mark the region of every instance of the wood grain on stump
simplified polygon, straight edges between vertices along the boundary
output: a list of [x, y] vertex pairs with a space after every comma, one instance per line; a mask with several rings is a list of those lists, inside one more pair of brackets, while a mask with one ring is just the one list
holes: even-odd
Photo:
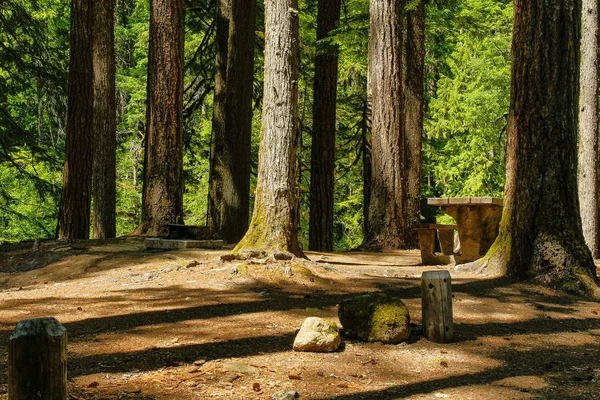
[[443, 343], [451, 342], [453, 338], [452, 292], [451, 285], [451, 278], [448, 271], [444, 270], [440, 271], [428, 271], [423, 273], [421, 279], [422, 313], [422, 320], [424, 335], [427, 339], [434, 342]]

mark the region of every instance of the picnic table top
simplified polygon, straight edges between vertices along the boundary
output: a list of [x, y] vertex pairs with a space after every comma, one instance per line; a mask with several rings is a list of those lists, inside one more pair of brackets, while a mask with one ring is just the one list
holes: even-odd
[[482, 205], [499, 206], [503, 206], [503, 198], [485, 197], [467, 197], [463, 198], [427, 198], [427, 205], [439, 206], [460, 205], [466, 205], [477, 206]]

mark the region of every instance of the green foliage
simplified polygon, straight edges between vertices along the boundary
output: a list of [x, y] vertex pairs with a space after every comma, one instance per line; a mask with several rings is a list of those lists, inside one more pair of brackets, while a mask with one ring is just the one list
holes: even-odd
[[[512, 4], [509, 0], [442, 0], [427, 4], [426, 37], [426, 122], [425, 127], [423, 196], [502, 195], [504, 183], [505, 129], [509, 98], [510, 48]], [[0, 242], [53, 236], [58, 214], [66, 121], [66, 92], [68, 75], [69, 3], [58, 0], [4, 0], [0, 9], [0, 203]], [[317, 0], [300, 0], [300, 39], [299, 120], [302, 133], [300, 155], [301, 241], [307, 243], [308, 230], [314, 59], [316, 54], [337, 48], [339, 52], [338, 99], [335, 174], [334, 245], [336, 250], [350, 250], [362, 243], [363, 210], [363, 160], [370, 143], [370, 115], [367, 98], [367, 69], [369, 18], [369, 0], [344, 0], [340, 24], [330, 37], [316, 43]], [[143, 174], [143, 149], [145, 129], [149, 4], [146, 0], [124, 0], [116, 3], [117, 114], [117, 227], [119, 236], [131, 232], [140, 221]], [[206, 220], [208, 169], [210, 151], [214, 62], [214, 1], [186, 1], [186, 41], [185, 54], [184, 127], [185, 221], [191, 224], [204, 224]], [[261, 120], [264, 48], [264, 3], [258, 1], [255, 56], [253, 139], [252, 161], [256, 172]], [[419, 0], [406, 2], [407, 9], [415, 8]]]

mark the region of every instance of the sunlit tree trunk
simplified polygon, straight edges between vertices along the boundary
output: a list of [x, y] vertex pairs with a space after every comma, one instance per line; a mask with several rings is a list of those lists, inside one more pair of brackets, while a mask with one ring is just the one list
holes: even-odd
[[590, 295], [598, 289], [594, 282], [596, 271], [591, 254], [585, 243], [582, 231], [577, 190], [577, 128], [578, 116], [581, 8], [581, 0], [533, 0], [525, 2], [516, 2], [512, 50], [511, 100], [508, 126], [507, 183], [503, 216], [498, 237], [485, 258], [474, 264], [485, 272], [506, 273], [520, 279], [528, 279], [575, 294]]
[[212, 228], [216, 237], [222, 237], [221, 228], [221, 218], [223, 197], [224, 153], [226, 114], [226, 94], [228, 46], [229, 28], [229, 0], [216, 0], [216, 32], [215, 36], [216, 48], [214, 90], [210, 164], [209, 175], [208, 212], [208, 223]]
[[142, 207], [142, 224], [137, 233], [151, 235], [165, 234], [166, 224], [183, 223], [183, 120], [182, 112], [183, 98], [184, 0], [151, 0], [149, 60], [148, 65], [147, 128], [145, 144], [144, 183]]
[[253, 108], [252, 109], [253, 91], [255, 20], [256, 0], [230, 0], [230, 15], [225, 114], [225, 132], [223, 144], [222, 162], [223, 166], [221, 179], [222, 185], [221, 228], [223, 239], [229, 243], [238, 242], [244, 235], [248, 229], [251, 161], [251, 147]]
[[247, 233], [234, 250], [234, 254], [250, 248], [269, 253], [291, 253], [299, 256], [303, 254], [298, 241], [299, 207], [297, 151], [299, 134], [298, 119], [298, 78], [299, 72], [298, 15], [298, 0], [265, 0], [265, 55], [263, 113], [262, 123], [263, 127], [260, 146], [258, 172], [253, 217]]
[[[311, 155], [310, 210], [309, 231], [309, 250], [333, 251], [333, 222], [334, 188], [335, 137], [336, 129], [336, 106], [338, 67], [338, 59], [337, 48], [318, 43], [318, 53], [315, 59], [314, 94], [313, 109], [313, 125]], [[332, 30], [336, 28], [340, 17], [341, 0], [319, 0], [318, 5], [317, 30], [317, 41], [327, 38]]]
[[71, 5], [69, 84], [67, 130], [63, 184], [58, 235], [59, 239], [89, 239], [90, 227], [90, 213], [93, 158], [93, 111], [94, 107], [93, 90], [93, 65], [92, 60], [93, 2], [84, 0], [72, 0]]
[[371, 104], [372, 126], [372, 175], [368, 227], [363, 246], [369, 248], [402, 248], [406, 246], [404, 215], [406, 206], [405, 163], [402, 85], [402, 29], [401, 18], [403, 2], [392, 0], [371, 0], [370, 8], [369, 55], [369, 93]]
[[407, 12], [404, 47], [405, 47], [403, 67], [404, 77], [403, 94], [404, 106], [406, 174], [406, 186], [407, 200], [405, 210], [405, 231], [406, 245], [409, 249], [418, 247], [418, 235], [413, 228], [419, 223], [420, 207], [421, 176], [422, 158], [422, 144], [424, 108], [424, 64], [425, 48], [424, 44], [425, 36], [424, 14], [425, 8], [423, 0], [414, 9]]
[[598, 37], [599, 33], [598, 16], [598, 0], [583, 0], [581, 52], [580, 104], [579, 113], [579, 179], [578, 183], [580, 207], [583, 231], [586, 242], [591, 251], [594, 258], [599, 258], [599, 203], [598, 193], [600, 189], [598, 177], [598, 53]]
[[114, 25], [114, 0], [97, 0], [94, 6], [94, 45], [93, 52], [94, 74], [94, 134], [95, 142], [93, 182], [93, 205], [94, 215], [93, 232], [95, 238], [114, 238], [116, 234], [116, 103], [115, 78]]

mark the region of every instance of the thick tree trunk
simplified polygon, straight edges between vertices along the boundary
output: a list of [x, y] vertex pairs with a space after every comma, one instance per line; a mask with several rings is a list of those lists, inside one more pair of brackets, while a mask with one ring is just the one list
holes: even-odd
[[407, 200], [405, 210], [405, 228], [406, 248], [418, 248], [418, 238], [417, 231], [413, 229], [420, 222], [420, 200], [422, 156], [422, 142], [424, 114], [424, 61], [425, 51], [424, 44], [425, 34], [424, 15], [425, 9], [424, 0], [421, 0], [416, 9], [407, 12], [407, 18], [404, 59], [403, 66], [404, 75], [403, 96], [405, 132], [405, 150], [406, 186]]
[[145, 151], [144, 186], [142, 208], [142, 224], [137, 233], [149, 235], [161, 235], [167, 224], [183, 223], [183, 119], [182, 115], [183, 95], [184, 0], [151, 0], [149, 60], [148, 67], [147, 124]]
[[406, 203], [404, 132], [402, 88], [402, 34], [401, 17], [403, 2], [392, 0], [371, 0], [370, 7], [369, 56], [369, 94], [371, 103], [372, 123], [372, 180], [368, 226], [363, 246], [369, 248], [404, 248], [406, 244], [404, 218]]
[[[311, 154], [310, 208], [309, 231], [309, 249], [320, 251], [333, 251], [333, 245], [334, 172], [336, 120], [336, 109], [338, 66], [338, 56], [336, 47], [328, 46], [317, 53], [315, 61], [314, 91], [313, 112], [313, 128]], [[317, 31], [317, 41], [327, 38], [332, 30], [336, 28], [340, 17], [341, 0], [320, 0], [318, 4]]]
[[97, 0], [94, 7], [94, 45], [93, 54], [94, 76], [94, 137], [96, 142], [94, 156], [93, 189], [94, 219], [93, 230], [95, 238], [114, 238], [116, 234], [116, 108], [114, 33], [114, 0]]
[[577, 192], [577, 124], [578, 112], [581, 11], [581, 0], [534, 0], [516, 3], [512, 50], [513, 55], [510, 110], [508, 127], [507, 182], [503, 215], [498, 238], [484, 259], [478, 262], [487, 272], [503, 272], [521, 279], [528, 279], [575, 294], [591, 295], [598, 289], [594, 282], [596, 271], [590, 252], [583, 239]]
[[94, 107], [93, 90], [92, 38], [93, 22], [93, 2], [82, 0], [72, 0], [71, 9], [69, 84], [67, 131], [62, 197], [58, 235], [59, 239], [89, 239], [90, 225], [90, 211], [92, 180], [93, 154], [93, 111]]
[[225, 122], [225, 137], [223, 143], [222, 196], [221, 219], [221, 227], [223, 239], [229, 243], [238, 242], [244, 235], [248, 228], [251, 161], [251, 147], [253, 110], [252, 106], [253, 92], [255, 21], [256, 0], [230, 0], [231, 10], [230, 16], [226, 95]]
[[223, 196], [224, 155], [226, 115], [226, 92], [229, 25], [230, 14], [229, 7], [229, 0], [216, 0], [216, 48], [214, 92], [212, 127], [211, 150], [209, 177], [208, 210], [208, 225], [211, 226], [216, 237], [222, 237], [221, 228], [222, 223], [221, 219]]
[[371, 156], [371, 148], [369, 124], [369, 112], [368, 103], [365, 101], [361, 122], [361, 133], [362, 141], [361, 146], [363, 170], [363, 237], [366, 237], [368, 230], [369, 212], [371, 200], [371, 185], [372, 181]]
[[598, 193], [600, 189], [598, 175], [598, 46], [599, 31], [598, 14], [598, 0], [583, 0], [581, 54], [580, 102], [579, 121], [579, 174], [578, 181], [580, 208], [584, 238], [594, 258], [599, 258], [599, 202]]
[[265, 5], [265, 68], [264, 72], [263, 129], [260, 146], [258, 172], [253, 217], [247, 233], [234, 250], [235, 254], [247, 249], [255, 249], [270, 253], [287, 252], [299, 256], [303, 255], [298, 242], [299, 214], [299, 207], [297, 151], [299, 132], [297, 111], [298, 107], [299, 44], [298, 39], [298, 0], [266, 0]]

